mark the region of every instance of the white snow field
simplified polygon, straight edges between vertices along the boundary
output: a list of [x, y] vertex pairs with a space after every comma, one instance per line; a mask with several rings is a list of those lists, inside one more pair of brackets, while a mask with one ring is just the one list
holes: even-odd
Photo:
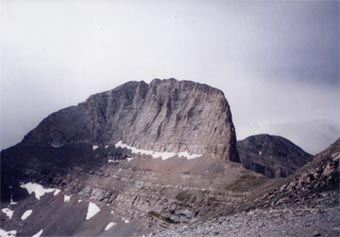
[[36, 183], [28, 182], [30, 183], [22, 184], [20, 186], [21, 188], [25, 188], [28, 192], [30, 194], [34, 193], [36, 198], [39, 200], [40, 200], [40, 196], [41, 197], [47, 193], [55, 192], [58, 189], [50, 188], [46, 188], [46, 189], [42, 186]]
[[6, 214], [9, 219], [12, 219], [14, 211], [8, 208], [3, 208], [2, 211], [5, 215]]
[[64, 195], [64, 202], [70, 202], [71, 196], [72, 195]]
[[187, 151], [177, 153], [173, 152], [158, 152], [150, 150], [145, 150], [133, 147], [123, 143], [124, 142], [120, 141], [115, 144], [115, 147], [124, 148], [128, 149], [129, 150], [134, 154], [149, 155], [153, 157], [154, 159], [159, 158], [160, 158], [163, 160], [165, 160], [176, 156], [180, 157], [184, 157], [188, 159], [188, 160], [197, 158], [203, 156], [200, 154], [192, 154]]
[[95, 204], [91, 202], [90, 201], [88, 208], [87, 214], [86, 216], [86, 220], [88, 220], [94, 216], [98, 213], [100, 212], [100, 208]]
[[15, 237], [17, 233], [17, 232], [16, 230], [6, 231], [0, 228], [0, 237]]
[[21, 220], [25, 220], [31, 215], [33, 211], [31, 210], [26, 210], [21, 217]]
[[41, 230], [32, 236], [33, 237], [40, 237], [42, 235], [43, 231], [43, 229], [41, 229]]
[[109, 222], [105, 228], [105, 232], [106, 231], [110, 229], [117, 224], [114, 222], [110, 222], [110, 224]]

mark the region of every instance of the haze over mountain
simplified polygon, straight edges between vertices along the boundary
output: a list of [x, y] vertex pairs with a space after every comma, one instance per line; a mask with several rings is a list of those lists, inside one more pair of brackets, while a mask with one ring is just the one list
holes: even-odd
[[[237, 147], [235, 132], [230, 107], [222, 91], [204, 84], [173, 79], [162, 80], [156, 79], [150, 83], [140, 82], [128, 82], [114, 89], [90, 96], [86, 101], [51, 114], [25, 136], [22, 142], [8, 149], [1, 151], [1, 202], [2, 210], [0, 236], [9, 236], [55, 235], [64, 236], [135, 236], [170, 229], [177, 225], [190, 224], [212, 218], [217, 215], [232, 215], [248, 208], [257, 207], [259, 199], [253, 198], [263, 194], [272, 195], [268, 190], [276, 187], [276, 182], [261, 175], [263, 174], [271, 178], [287, 176], [311, 160], [312, 156], [282, 137], [263, 135], [254, 136], [239, 142]], [[322, 186], [331, 167], [332, 177], [337, 174], [337, 159], [330, 165], [323, 165], [320, 171], [326, 177], [312, 183]], [[338, 153], [330, 156], [337, 157]]]
[[15, 0], [1, 2], [4, 10], [0, 17], [2, 37], [0, 42], [1, 52], [1, 149], [17, 144], [27, 132], [38, 124], [42, 118], [60, 109], [84, 101], [89, 95], [115, 87], [127, 81], [142, 80], [148, 83], [154, 78], [168, 78], [175, 77], [182, 80], [192, 80], [210, 85], [222, 90], [232, 106], [238, 140], [256, 134], [266, 133], [284, 136], [310, 153], [315, 154], [326, 147], [337, 138], [340, 132], [339, 123], [339, 1], [254, 1], [206, 1], [194, 0], [161, 2], [154, 0], [130, 1], [82, 2], [74, 0], [53, 3], [34, 0], [29, 2]]
[[339, 176], [340, 146], [340, 90], [339, 83], [340, 1], [258, 1], [184, 0], [159, 1], [151, 0], [78, 1], [5, 0], [1, 2], [0, 27], [0, 170], [0, 237], [87, 236], [206, 236], [251, 237], [260, 235], [268, 237], [287, 236], [340, 236]]

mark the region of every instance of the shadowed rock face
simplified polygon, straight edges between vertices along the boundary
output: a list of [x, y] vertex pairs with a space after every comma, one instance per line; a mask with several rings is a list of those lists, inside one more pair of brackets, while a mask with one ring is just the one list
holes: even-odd
[[285, 178], [285, 179], [276, 181], [272, 186], [273, 187], [266, 190], [266, 194], [262, 197], [257, 199], [253, 205], [256, 207], [263, 207], [294, 204], [295, 205], [308, 205], [313, 206], [317, 205], [332, 206], [339, 206], [339, 178], [340, 172], [339, 168], [340, 152], [340, 138], [326, 149], [315, 156], [313, 160], [297, 171], [292, 175]]
[[241, 161], [244, 167], [259, 173], [261, 173], [270, 178], [286, 177], [307, 163], [312, 160], [313, 156], [305, 152], [299, 147], [283, 137], [264, 134], [251, 136], [241, 141], [238, 141], [237, 145]]
[[233, 161], [239, 162], [236, 146], [236, 138], [230, 110], [228, 103], [221, 91], [203, 84], [186, 81], [178, 81], [174, 79], [163, 80], [155, 79], [149, 84], [143, 82], [129, 82], [112, 90], [90, 96], [86, 101], [76, 106], [69, 107], [52, 114], [45, 119], [23, 139], [22, 144], [43, 144], [58, 145], [71, 143], [114, 144], [121, 140], [125, 143], [138, 148], [149, 150], [178, 152], [185, 151]]

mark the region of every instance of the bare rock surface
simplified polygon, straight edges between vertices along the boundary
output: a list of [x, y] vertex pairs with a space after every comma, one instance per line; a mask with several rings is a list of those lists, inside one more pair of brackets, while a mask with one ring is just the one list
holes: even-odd
[[[340, 152], [340, 138], [336, 142], [320, 153], [316, 155], [312, 161], [287, 178], [275, 182], [270, 189], [265, 189], [262, 197], [257, 197], [255, 201], [257, 207], [263, 207], [283, 205], [314, 205], [322, 202], [331, 205], [337, 205], [339, 202], [339, 180], [340, 172], [339, 168]], [[260, 192], [258, 195], [262, 195]]]
[[[296, 173], [284, 179], [275, 181], [269, 185], [247, 197], [245, 201], [233, 215], [228, 215], [201, 222], [194, 223], [190, 225], [183, 225], [155, 233], [149, 235], [164, 236], [263, 236], [339, 236], [340, 232], [339, 223], [340, 218], [339, 195], [339, 182], [340, 138], [337, 141], [325, 150], [317, 155], [314, 160], [309, 163]], [[222, 211], [219, 215], [223, 215]]]
[[[91, 96], [86, 102], [54, 113], [45, 119], [24, 138], [23, 142], [1, 152], [1, 206], [5, 215], [1, 215], [0, 231], [15, 236], [32, 236], [43, 231], [42, 236], [140, 236], [144, 234], [202, 236], [210, 235], [233, 236], [253, 236], [257, 234], [267, 236], [289, 236], [330, 235], [338, 232], [334, 225], [338, 212], [340, 139], [297, 172], [283, 179], [269, 179], [262, 175], [244, 168], [239, 161], [234, 130], [229, 106], [222, 92], [209, 86], [191, 82], [170, 80], [153, 80], [149, 85], [143, 82], [129, 82], [113, 90]], [[156, 158], [149, 154], [139, 154], [117, 145], [118, 140], [137, 149], [153, 150], [159, 152], [186, 152], [202, 155], [193, 159], [177, 156], [168, 159]], [[40, 193], [38, 198], [31, 191], [23, 188], [27, 183], [33, 183]], [[28, 209], [32, 212], [26, 219], [21, 218]], [[91, 206], [96, 212], [88, 218]]]
[[[236, 139], [228, 103], [221, 91], [199, 83], [170, 79], [168, 80], [155, 80], [148, 84], [141, 82], [130, 82], [109, 91], [91, 96], [84, 103], [61, 110], [47, 117], [18, 144], [1, 152], [1, 206], [11, 208], [14, 213], [12, 220], [2, 215], [0, 228], [6, 231], [16, 230], [18, 236], [31, 236], [43, 230], [43, 235], [52, 236], [140, 236], [145, 233], [168, 228], [173, 225], [193, 222], [223, 209], [230, 213], [255, 189], [266, 183], [267, 179], [261, 175], [243, 168], [239, 161], [236, 146]], [[135, 148], [160, 152], [184, 152], [201, 155], [190, 160], [177, 155], [168, 159], [155, 158], [150, 155], [137, 154], [116, 144], [120, 141]], [[38, 200], [20, 186], [29, 182], [42, 186], [47, 189], [57, 189], [61, 192], [56, 196], [50, 193]], [[100, 210], [93, 218], [86, 220], [89, 204], [97, 206]], [[24, 221], [19, 217], [28, 209], [33, 211], [30, 217]], [[115, 223], [109, 230], [105, 230], [108, 223]], [[247, 185], [248, 180], [252, 180], [252, 185]], [[13, 199], [17, 204], [11, 205]]]
[[263, 174], [267, 177], [274, 178], [286, 177], [312, 160], [313, 156], [302, 149], [290, 141], [282, 137], [266, 134], [260, 134], [258, 135], [254, 135], [237, 142], [237, 146], [241, 161], [244, 167], [259, 173]]
[[[112, 146], [107, 148], [103, 147], [93, 150], [90, 144], [68, 144], [57, 148], [47, 145], [21, 145], [2, 151], [1, 194], [1, 206], [9, 208], [15, 212], [13, 218], [9, 219], [2, 215], [0, 228], [7, 231], [16, 230], [19, 236], [31, 236], [44, 227], [44, 235], [52, 235], [65, 236], [73, 235], [90, 236], [107, 235], [112, 236], [137, 236], [154, 231], [165, 229], [171, 226], [183, 223], [189, 223], [212, 214], [221, 209], [232, 211], [236, 205], [245, 200], [252, 190], [260, 186], [267, 181], [260, 175], [247, 170], [237, 163], [203, 157], [191, 160], [177, 157], [166, 160], [154, 159], [150, 157], [127, 154], [125, 150]], [[24, 183], [34, 182], [46, 188], [56, 188], [62, 191], [56, 196], [50, 193], [46, 194], [39, 200], [19, 186]], [[100, 213], [87, 222], [85, 218], [89, 202], [95, 203], [101, 209]], [[24, 221], [19, 218], [26, 209], [34, 210], [31, 217]], [[256, 185], [248, 186], [243, 183], [247, 179], [258, 180]], [[105, 231], [105, 226], [110, 222], [118, 223], [108, 231]], [[65, 202], [64, 194], [70, 197], [70, 201]], [[17, 205], [10, 205], [13, 200]], [[115, 160], [111, 164], [108, 160]]]
[[207, 154], [211, 157], [215, 157], [226, 160], [239, 161], [236, 146], [236, 137], [229, 105], [222, 91], [203, 84], [187, 81], [178, 81], [174, 79], [163, 80], [155, 79], [149, 84], [142, 82], [128, 82], [112, 90], [90, 96], [85, 102], [59, 111], [49, 116], [45, 119], [22, 140], [23, 144], [48, 144], [57, 146], [62, 144], [77, 143], [104, 144], [114, 144], [121, 140], [128, 145], [147, 150], [177, 152], [186, 151], [196, 154]]
[[150, 234], [148, 236], [170, 237], [171, 236], [219, 236], [242, 237], [248, 236], [251, 237], [258, 236], [256, 237], [299, 236], [303, 237], [320, 236], [339, 236], [340, 230], [339, 225], [340, 211], [340, 207], [332, 207], [324, 209], [312, 208], [314, 209], [305, 208], [295, 209], [297, 208], [283, 209], [257, 209], [247, 213], [245, 212], [239, 213], [232, 216], [217, 218], [204, 223], [196, 224], [188, 226], [188, 225], [181, 226], [158, 233]]

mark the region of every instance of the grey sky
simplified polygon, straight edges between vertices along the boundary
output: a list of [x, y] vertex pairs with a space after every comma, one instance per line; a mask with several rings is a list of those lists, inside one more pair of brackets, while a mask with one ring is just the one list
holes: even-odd
[[129, 80], [143, 80], [148, 82], [154, 78], [165, 78], [174, 77], [180, 80], [191, 80], [206, 83], [223, 90], [231, 106], [238, 139], [257, 133], [270, 133], [284, 136], [313, 153], [320, 151], [336, 139], [340, 134], [339, 115], [339, 1], [271, 1], [177, 0], [134, 0], [91, 1], [1, 0], [1, 114], [1, 147], [5, 148], [18, 142], [47, 115], [57, 110], [83, 101], [91, 94], [110, 89]]

